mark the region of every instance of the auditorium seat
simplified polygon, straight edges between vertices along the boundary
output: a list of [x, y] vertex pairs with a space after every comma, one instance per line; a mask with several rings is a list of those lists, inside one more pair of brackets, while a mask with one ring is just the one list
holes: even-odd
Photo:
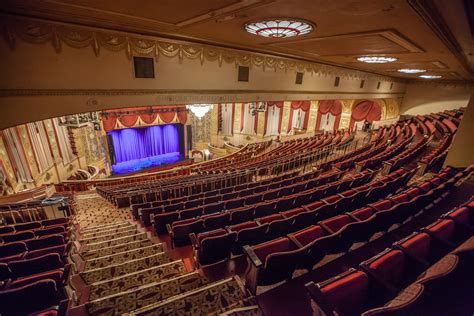
[[64, 240], [63, 236], [59, 235], [49, 235], [51, 236], [47, 236], [41, 237], [37, 239], [33, 239], [25, 241], [26, 244], [29, 251], [37, 250], [39, 249], [62, 245], [64, 244]]
[[[0, 314], [7, 316], [20, 315], [40, 314], [45, 315], [55, 315], [63, 313], [65, 314], [66, 312], [68, 301], [65, 294], [63, 294], [58, 290], [54, 281], [52, 280], [43, 280], [17, 288], [0, 291]], [[26, 297], [28, 300], [28, 304], [25, 304]]]
[[214, 214], [210, 215], [206, 217], [203, 216], [202, 218], [204, 221], [203, 225], [206, 230], [213, 230], [224, 227], [230, 223], [230, 215], [232, 215], [228, 212], [222, 212], [224, 213]]
[[225, 260], [229, 258], [237, 236], [237, 232], [228, 232], [224, 229], [219, 229], [198, 234], [191, 234], [190, 238], [193, 246], [195, 261], [200, 265], [207, 265]]
[[190, 244], [189, 233], [198, 233], [202, 231], [204, 226], [203, 225], [203, 219], [189, 219], [184, 221], [180, 221], [179, 223], [167, 224], [167, 229], [172, 241], [172, 246], [184, 246]]
[[171, 213], [166, 213], [158, 214], [153, 217], [153, 225], [155, 230], [158, 235], [165, 234], [167, 231], [166, 226], [178, 220], [179, 218], [179, 212], [169, 212]]
[[254, 246], [245, 246], [244, 249], [247, 255], [248, 265], [246, 273], [246, 285], [254, 295], [256, 292], [256, 286], [261, 285], [274, 284], [274, 283], [286, 280], [291, 278], [293, 272], [303, 253], [299, 247], [293, 241], [286, 237], [282, 237], [277, 239]]
[[251, 206], [247, 206], [249, 207], [245, 207], [233, 210], [230, 213], [230, 223], [233, 224], [237, 224], [253, 220], [254, 218], [254, 208]]
[[233, 251], [232, 249], [233, 254], [237, 255], [242, 253], [242, 247], [248, 245], [256, 245], [267, 240], [266, 233], [268, 229], [268, 224], [259, 225], [255, 222], [247, 222], [242, 224], [234, 225], [229, 227], [230, 231], [237, 232], [237, 236], [235, 244]]
[[4, 235], [3, 234], [0, 238], [6, 243], [20, 241], [28, 240], [29, 239], [33, 239], [35, 236], [34, 232], [30, 231], [22, 231], [24, 232], [15, 233]]
[[0, 262], [2, 262], [6, 263], [10, 261], [16, 260], [20, 260], [24, 255], [27, 251], [26, 243], [22, 242], [12, 242], [2, 245], [0, 245]]

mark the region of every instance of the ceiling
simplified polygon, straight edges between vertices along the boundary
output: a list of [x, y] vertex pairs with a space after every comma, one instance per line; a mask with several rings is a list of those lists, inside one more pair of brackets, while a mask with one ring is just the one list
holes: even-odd
[[[0, 3], [0, 12], [43, 18], [85, 25], [193, 41], [332, 64], [402, 78], [416, 78], [416, 75], [405, 75], [396, 71], [400, 68], [422, 68], [428, 70], [427, 74], [441, 74], [444, 80], [474, 80], [474, 54], [472, 6], [468, 0], [323, 0], [139, 0], [4, 0]], [[305, 36], [282, 39], [262, 38], [243, 31], [243, 25], [248, 22], [271, 17], [291, 17], [309, 20], [316, 26], [313, 32]], [[398, 62], [387, 64], [363, 64], [355, 59], [362, 55], [384, 55], [398, 57]]]

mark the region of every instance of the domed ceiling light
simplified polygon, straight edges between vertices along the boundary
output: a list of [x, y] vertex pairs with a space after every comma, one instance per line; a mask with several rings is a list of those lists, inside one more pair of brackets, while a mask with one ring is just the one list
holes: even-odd
[[394, 62], [398, 60], [399, 59], [394, 57], [378, 56], [363, 56], [357, 58], [358, 61], [366, 63], [389, 63]]
[[309, 22], [303, 20], [290, 18], [279, 18], [277, 19], [271, 19], [248, 23], [244, 25], [245, 30], [250, 33], [256, 35], [272, 38], [286, 38], [296, 36], [304, 35], [309, 33], [314, 30], [314, 26]]
[[438, 79], [443, 77], [440, 75], [421, 75], [418, 77], [425, 79]]
[[423, 69], [417, 69], [405, 68], [403, 69], [398, 69], [397, 71], [402, 73], [411, 74], [422, 73], [427, 71]]

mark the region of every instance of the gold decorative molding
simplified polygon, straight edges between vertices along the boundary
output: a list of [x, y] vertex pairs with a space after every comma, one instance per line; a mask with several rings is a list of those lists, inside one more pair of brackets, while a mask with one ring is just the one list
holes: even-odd
[[334, 75], [349, 78], [375, 78], [379, 80], [394, 82], [404, 82], [404, 79], [396, 78], [319, 63], [281, 57], [265, 54], [184, 41], [135, 34], [90, 27], [62, 23], [30, 18], [12, 16], [2, 14], [0, 25], [4, 39], [13, 50], [16, 45], [16, 40], [20, 39], [28, 43], [41, 44], [50, 43], [57, 53], [61, 53], [63, 44], [76, 49], [90, 47], [97, 57], [103, 49], [115, 52], [124, 52], [130, 60], [134, 54], [159, 57], [177, 58], [180, 63], [186, 58], [190, 60], [199, 60], [202, 65], [206, 62], [217, 62], [220, 67], [224, 63], [260, 68], [264, 70], [305, 71], [320, 76]]

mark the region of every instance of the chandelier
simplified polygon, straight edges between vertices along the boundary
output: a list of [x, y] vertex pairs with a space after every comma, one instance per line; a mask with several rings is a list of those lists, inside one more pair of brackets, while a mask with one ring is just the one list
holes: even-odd
[[402, 69], [399, 69], [396, 71], [409, 74], [413, 74], [426, 72], [426, 70], [422, 69], [415, 69], [406, 68]]
[[394, 57], [376, 56], [363, 56], [356, 59], [358, 60], [358, 61], [366, 63], [390, 63], [398, 60], [398, 59]]
[[443, 77], [440, 75], [421, 75], [418, 77], [425, 79], [438, 79]]
[[186, 108], [189, 110], [199, 119], [203, 118], [212, 108], [213, 110], [213, 105], [211, 104], [194, 104], [190, 105], [186, 105]]
[[303, 35], [307, 34], [313, 31], [314, 27], [311, 23], [302, 20], [289, 18], [282, 18], [278, 19], [270, 20], [265, 20], [254, 22], [248, 23], [244, 25], [245, 30], [250, 33], [255, 35], [272, 38], [284, 38]]

